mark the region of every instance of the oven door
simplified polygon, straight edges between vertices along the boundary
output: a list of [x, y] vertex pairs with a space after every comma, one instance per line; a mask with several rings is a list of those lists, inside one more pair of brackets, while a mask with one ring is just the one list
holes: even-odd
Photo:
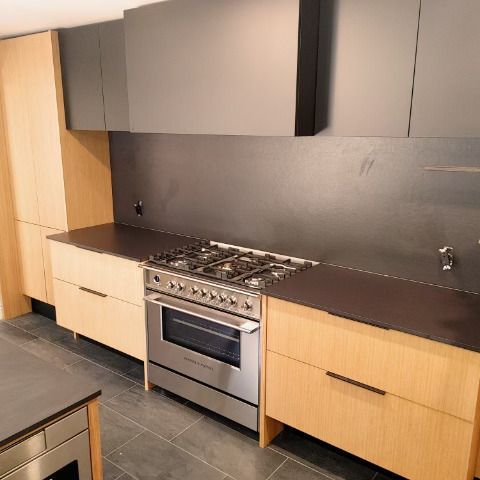
[[146, 297], [148, 332], [148, 357], [150, 361], [258, 406], [259, 368], [259, 340], [260, 326], [258, 322], [166, 295], [154, 293]]

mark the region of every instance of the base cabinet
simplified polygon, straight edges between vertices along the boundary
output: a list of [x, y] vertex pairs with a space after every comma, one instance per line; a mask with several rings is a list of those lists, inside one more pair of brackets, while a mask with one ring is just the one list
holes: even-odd
[[380, 394], [327, 375], [326, 371], [271, 352], [267, 352], [266, 414], [269, 416], [380, 466], [410, 479], [434, 479], [463, 480], [474, 477], [470, 470], [472, 456], [476, 456], [471, 448], [475, 425], [466, 421], [422, 406], [390, 394]]
[[56, 300], [57, 323], [64, 327], [143, 361], [146, 357], [145, 317], [143, 308], [108, 296], [100, 292], [96, 292], [89, 289], [54, 279], [54, 284]]
[[[318, 310], [271, 298], [264, 298], [263, 359], [260, 416], [260, 443], [264, 448], [286, 424], [386, 469], [412, 480], [473, 480], [476, 468], [480, 426], [478, 399], [480, 373], [477, 353], [396, 332], [390, 332], [327, 314]], [[458, 397], [456, 402], [440, 402], [443, 396]], [[417, 368], [410, 368], [410, 357], [416, 359]], [[417, 383], [423, 383], [425, 392], [416, 387]], [[391, 382], [382, 372], [392, 375]]]

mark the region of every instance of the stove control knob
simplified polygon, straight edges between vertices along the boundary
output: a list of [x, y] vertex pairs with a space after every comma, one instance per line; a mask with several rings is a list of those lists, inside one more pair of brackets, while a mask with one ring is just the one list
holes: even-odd
[[184, 290], [185, 288], [185, 284], [183, 283], [178, 283], [176, 287], [179, 292], [180, 290], [180, 292]]
[[227, 295], [223, 294], [220, 294], [219, 298], [219, 302], [222, 303], [224, 303], [227, 299]]
[[172, 280], [171, 280], [167, 282], [167, 288], [171, 289], [175, 288], [176, 284], [176, 282]]
[[231, 297], [228, 297], [227, 301], [230, 306], [233, 306], [237, 304], [237, 298], [233, 296], [229, 296]]
[[209, 295], [211, 300], [214, 300], [217, 296], [217, 292], [213, 290], [209, 293], [211, 294]]
[[200, 290], [200, 295], [201, 297], [205, 297], [207, 295], [208, 291], [208, 290], [204, 288]]
[[155, 275], [153, 278], [153, 282], [156, 284], [160, 284], [160, 282], [161, 280], [159, 275]]
[[251, 301], [250, 300], [246, 300], [243, 305], [242, 308], [247, 311], [251, 310], [253, 307], [253, 305]]
[[190, 288], [190, 292], [194, 295], [196, 295], [199, 291], [199, 290], [197, 286], [191, 286]]

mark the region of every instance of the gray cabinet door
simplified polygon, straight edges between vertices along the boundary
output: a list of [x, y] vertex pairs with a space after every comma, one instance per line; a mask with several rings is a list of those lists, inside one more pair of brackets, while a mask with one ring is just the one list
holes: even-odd
[[101, 69], [100, 59], [99, 28], [98, 24], [59, 30], [59, 37], [63, 85], [67, 128], [75, 130], [105, 130]]
[[418, 137], [480, 137], [480, 2], [476, 0], [422, 0], [416, 69], [413, 99], [410, 135]]
[[175, 0], [125, 11], [127, 74], [131, 132], [145, 132], [236, 135], [295, 135], [297, 67], [299, 26], [299, 0]]
[[414, 71], [419, 9], [419, 0], [333, 0], [333, 7], [331, 15], [331, 40], [326, 53], [320, 45], [320, 57], [331, 56], [328, 82], [324, 81], [319, 84], [327, 87], [329, 92], [318, 92], [327, 96], [327, 125], [319, 135], [348, 136], [375, 136], [404, 137], [408, 136], [412, 87]]
[[129, 124], [128, 101], [126, 74], [125, 51], [124, 22], [122, 19], [112, 21], [99, 24], [100, 37], [101, 57], [101, 66], [103, 85], [103, 100], [104, 104], [106, 129], [110, 131], [129, 131]]

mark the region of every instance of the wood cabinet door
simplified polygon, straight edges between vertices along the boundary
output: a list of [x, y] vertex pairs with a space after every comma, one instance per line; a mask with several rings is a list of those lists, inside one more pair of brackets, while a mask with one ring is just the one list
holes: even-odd
[[47, 236], [62, 233], [62, 231], [45, 227], [41, 227], [41, 237], [42, 245], [43, 261], [45, 280], [46, 292], [47, 304], [55, 305], [53, 284], [52, 267], [51, 262], [50, 247], [50, 243], [47, 239]]
[[42, 246], [42, 234], [41, 227], [33, 224], [17, 221], [16, 227], [18, 250], [20, 259], [23, 293], [28, 296], [47, 303], [47, 299]]
[[410, 135], [416, 137], [480, 137], [480, 3], [476, 0], [422, 0], [412, 110]]
[[29, 68], [25, 54], [25, 42], [18, 39], [0, 41], [0, 99], [4, 123], [4, 127], [6, 151], [11, 178], [15, 218], [22, 221], [34, 223], [39, 223], [39, 213], [36, 188], [34, 155], [35, 155], [34, 135], [31, 134], [35, 123], [29, 114], [29, 99], [26, 94], [33, 79], [28, 73]]
[[58, 110], [57, 95], [58, 80], [54, 72], [59, 66], [52, 31], [2, 41], [2, 52], [6, 52], [7, 64], [2, 66], [2, 96], [8, 152], [12, 174], [16, 214], [17, 219], [62, 230], [66, 229], [66, 216], [59, 123], [59, 116], [64, 114]]
[[327, 98], [322, 101], [325, 105], [326, 128], [321, 131], [320, 135], [345, 136], [372, 136], [407, 137], [408, 133], [419, 10], [419, 0], [405, 0], [400, 2], [396, 0], [338, 0], [332, 4], [334, 8], [322, 10], [324, 30], [331, 30], [331, 38], [320, 46], [320, 57], [325, 63], [325, 58], [331, 58], [319, 72], [319, 86], [318, 95]]

